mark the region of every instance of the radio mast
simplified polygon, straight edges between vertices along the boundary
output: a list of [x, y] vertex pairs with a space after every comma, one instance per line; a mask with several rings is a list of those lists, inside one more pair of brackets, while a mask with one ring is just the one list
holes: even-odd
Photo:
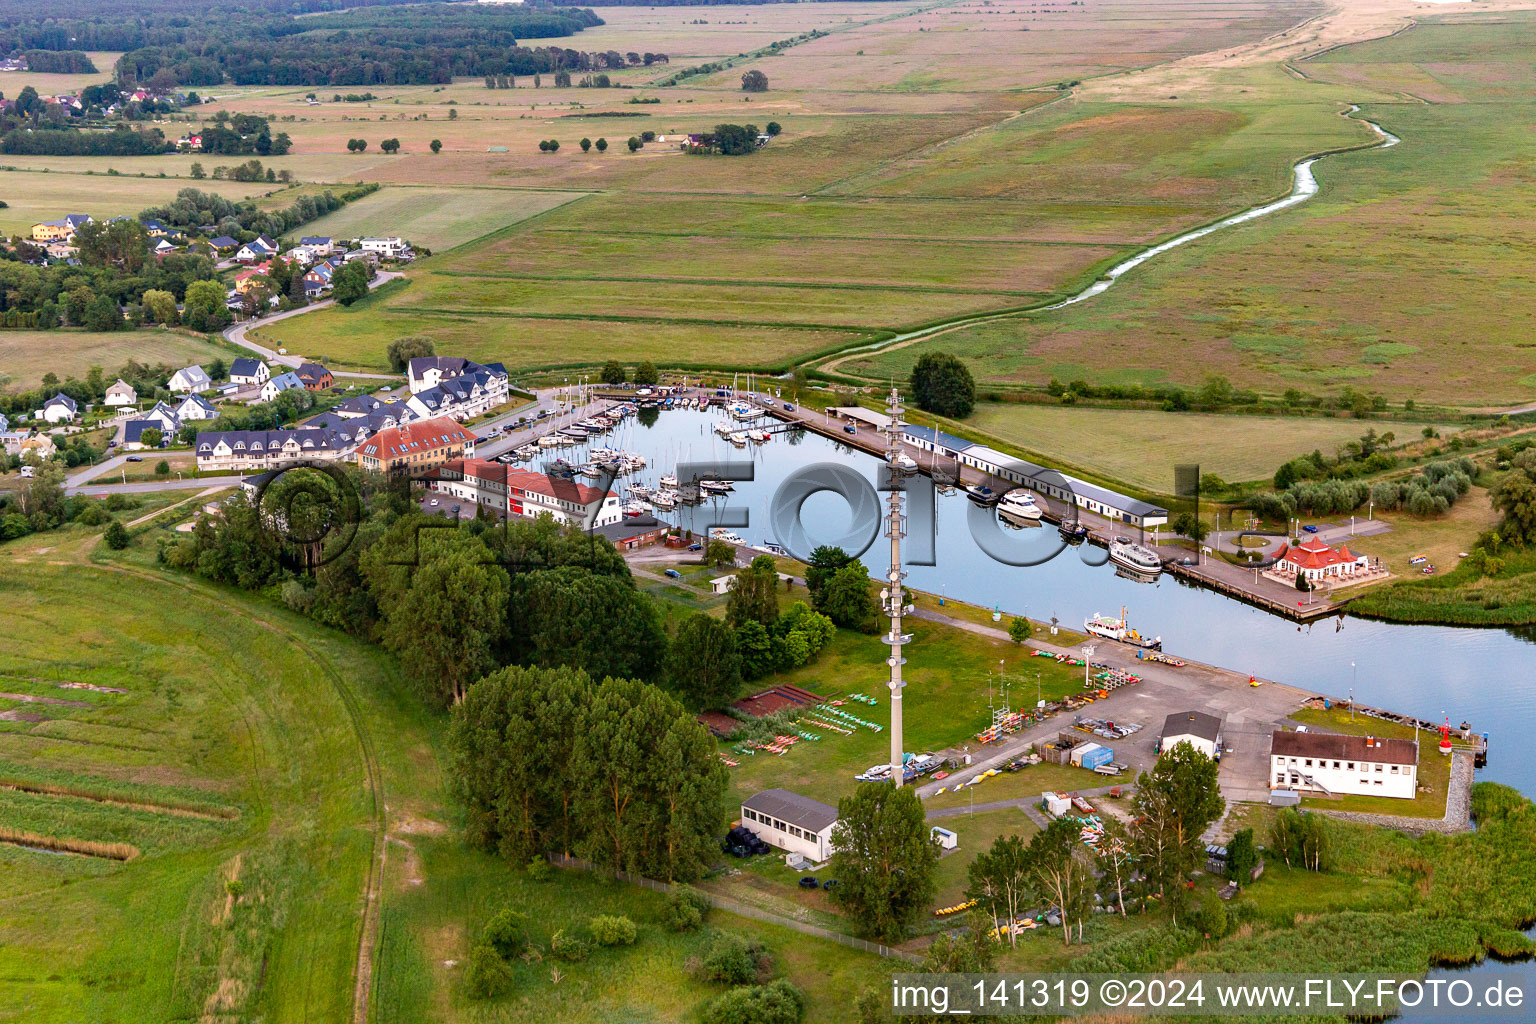
[[903, 411], [897, 389], [893, 386], [890, 392], [886, 409], [889, 419], [886, 429], [886, 465], [890, 480], [885, 520], [885, 532], [891, 543], [887, 587], [880, 596], [890, 619], [890, 630], [883, 640], [891, 647], [887, 663], [890, 668], [889, 688], [891, 692], [891, 777], [894, 785], [900, 787], [903, 783], [903, 743], [902, 666], [906, 663], [901, 650], [913, 637], [901, 631], [905, 597], [903, 582], [905, 574], [901, 566], [901, 542], [906, 532], [906, 522], [903, 510], [902, 471], [896, 460], [902, 449], [900, 416]]

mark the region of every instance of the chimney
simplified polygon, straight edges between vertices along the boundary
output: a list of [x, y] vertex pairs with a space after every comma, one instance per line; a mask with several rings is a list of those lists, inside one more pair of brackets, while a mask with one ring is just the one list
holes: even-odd
[[1373, 740], [1374, 739], [1371, 735], [1367, 735], [1366, 739], [1367, 747], [1371, 747], [1374, 745]]

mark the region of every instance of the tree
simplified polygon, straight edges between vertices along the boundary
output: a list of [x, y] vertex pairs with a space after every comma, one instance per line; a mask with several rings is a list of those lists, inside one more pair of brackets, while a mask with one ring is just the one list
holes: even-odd
[[337, 302], [344, 306], [349, 306], [357, 302], [368, 294], [369, 270], [365, 260], [356, 260], [343, 266], [333, 275], [332, 292]]
[[643, 386], [653, 386], [659, 383], [659, 373], [653, 362], [643, 361], [636, 366], [632, 379], [635, 384]]
[[767, 984], [736, 987], [716, 997], [705, 1005], [699, 1018], [702, 1024], [798, 1024], [804, 1017], [805, 997], [788, 979], [780, 978]]
[[769, 121], [765, 127], [767, 135], [775, 137], [781, 133], [782, 127], [780, 123], [776, 121]]
[[206, 173], [204, 167], [200, 162], [194, 161], [191, 165], [189, 171], [191, 178], [200, 180], [206, 178]]
[[1296, 590], [1304, 593], [1310, 592], [1312, 588], [1310, 583], [1305, 574], [1302, 570], [1297, 570], [1294, 583]]
[[772, 559], [767, 556], [757, 556], [748, 567], [737, 572], [730, 585], [726, 616], [727, 621], [734, 627], [750, 620], [769, 626], [778, 618], [777, 571]]
[[348, 140], [347, 147], [351, 152], [362, 153], [367, 149], [368, 143], [365, 139], [358, 139]]
[[1248, 828], [1237, 831], [1227, 845], [1226, 871], [1228, 877], [1241, 885], [1250, 881], [1250, 874], [1258, 862], [1258, 855], [1254, 840], [1253, 830]]
[[429, 144], [429, 148], [434, 155], [438, 154], [441, 150], [444, 144], [438, 139], [432, 139]]
[[968, 927], [961, 934], [942, 934], [935, 938], [926, 952], [922, 966], [923, 973], [961, 973], [970, 974], [989, 973], [995, 970], [997, 945], [991, 934], [996, 928], [988, 929], [986, 915], [973, 910], [968, 916]]
[[812, 598], [813, 607], [824, 611], [823, 603], [826, 585], [835, 573], [855, 560], [840, 547], [825, 545], [821, 545], [813, 550], [805, 572], [806, 586]]
[[401, 144], [399, 138], [391, 138], [383, 140], [380, 144], [381, 151], [390, 154], [398, 153]]
[[1134, 870], [1131, 839], [1124, 825], [1114, 818], [1106, 816], [1103, 824], [1104, 833], [1096, 849], [1097, 859], [1105, 881], [1113, 885], [1115, 892], [1115, 908], [1125, 917], [1125, 890]]
[[1032, 625], [1027, 618], [1020, 616], [1011, 618], [1008, 629], [1009, 638], [1016, 643], [1023, 644], [1032, 635]]
[[1145, 877], [1165, 895], [1175, 887], [1184, 874], [1198, 864], [1204, 851], [1200, 838], [1207, 828], [1222, 815], [1225, 805], [1219, 789], [1216, 763], [1184, 741], [1160, 755], [1152, 769], [1138, 776], [1134, 806], [1138, 815], [1133, 840]]
[[821, 610], [838, 626], [873, 633], [878, 629], [876, 600], [870, 590], [870, 580], [861, 562], [853, 561], [834, 573], [825, 585]]
[[608, 145], [607, 139], [601, 137], [596, 141], [595, 146], [600, 154], [606, 152]]
[[623, 363], [611, 359], [605, 362], [601, 372], [601, 379], [603, 383], [610, 385], [618, 385], [626, 382], [627, 376]]
[[750, 92], [762, 92], [768, 89], [768, 80], [766, 74], [759, 70], [749, 70], [742, 75], [742, 90]]
[[635, 587], [630, 576], [597, 572], [582, 566], [569, 565], [519, 576], [514, 604], [520, 613], [513, 619], [505, 647], [518, 653], [519, 659], [546, 666], [565, 665], [582, 668], [594, 678], [609, 676], [655, 680], [664, 666], [667, 639], [653, 602]]
[[1273, 488], [1277, 491], [1284, 491], [1290, 488], [1297, 480], [1297, 472], [1293, 461], [1287, 461], [1276, 470], [1272, 480]]
[[187, 286], [183, 308], [182, 323], [196, 331], [216, 331], [229, 323], [224, 287], [217, 281], [194, 281]]
[[405, 371], [411, 359], [421, 357], [428, 357], [435, 354], [435, 345], [431, 338], [420, 336], [403, 336], [390, 342], [387, 347], [387, 357], [391, 367], [396, 373]]
[[167, 460], [163, 459], [156, 463], [154, 472], [156, 476], [161, 478], [168, 477], [171, 471], [170, 463]]
[[[996, 838], [989, 850], [978, 855], [968, 869], [967, 896], [980, 901], [990, 915], [994, 932], [1006, 921], [1011, 927], [1025, 907], [1035, 900], [1029, 851], [1018, 835], [1009, 835]], [[1010, 945], [1016, 948], [1017, 940], [1013, 927], [1007, 929]]]
[[494, 667], [493, 644], [500, 632], [508, 604], [509, 580], [504, 568], [489, 562], [485, 548], [477, 538], [455, 534], [437, 544], [424, 547], [404, 593], [390, 600], [380, 600], [385, 620], [383, 644], [399, 656], [406, 676], [428, 700], [446, 705], [461, 702], [470, 683]]
[[720, 567], [734, 564], [735, 558], [735, 549], [730, 543], [716, 538], [710, 538], [705, 549], [705, 562], [711, 566]]
[[861, 933], [890, 941], [900, 941], [926, 913], [937, 886], [934, 877], [937, 854], [929, 835], [922, 804], [911, 787], [895, 787], [889, 783], [867, 782], [839, 802], [837, 822], [833, 829], [832, 872], [840, 881], [831, 898], [844, 910]]
[[512, 990], [515, 979], [512, 969], [506, 961], [490, 944], [482, 942], [476, 945], [471, 951], [465, 971], [465, 985], [471, 999], [489, 999], [504, 996]]
[[1174, 532], [1188, 538], [1198, 544], [1202, 542], [1209, 534], [1209, 527], [1195, 515], [1187, 511], [1182, 511], [1176, 515], [1171, 525]]
[[1032, 838], [1028, 853], [1032, 882], [1042, 898], [1055, 905], [1060, 916], [1065, 946], [1071, 944], [1073, 923], [1077, 924], [1080, 942], [1083, 919], [1091, 912], [1094, 883], [1092, 874], [1075, 853], [1080, 845], [1082, 825], [1073, 818], [1058, 818]]
[[163, 440], [163, 434], [160, 429], [151, 427], [143, 430], [140, 435], [140, 441], [145, 447], [152, 448], [158, 448]]
[[759, 678], [774, 670], [774, 654], [772, 638], [763, 623], [750, 619], [735, 626], [737, 648], [740, 656], [743, 677], [749, 680]]
[[114, 550], [121, 550], [127, 547], [130, 541], [130, 537], [127, 530], [119, 520], [113, 519], [104, 533], [104, 540], [108, 547]]
[[963, 418], [971, 414], [975, 401], [975, 385], [972, 375], [963, 362], [951, 353], [941, 352], [929, 352], [919, 357], [911, 372], [910, 384], [916, 404], [925, 411], [952, 418]]
[[84, 225], [76, 232], [73, 241], [77, 248], [81, 262], [89, 266], [105, 266], [126, 274], [137, 273], [147, 261], [149, 248], [147, 232], [139, 221], [122, 218], [107, 220], [94, 220]]
[[559, 141], [555, 139], [551, 139], [548, 143], [549, 152], [553, 153], [558, 152], [560, 145]]
[[1495, 532], [1502, 541], [1521, 546], [1536, 542], [1536, 467], [1524, 452], [1516, 458], [1515, 466], [1490, 490], [1489, 495], [1493, 508], [1501, 513], [1502, 518]]
[[640, 149], [642, 144], [639, 138], [635, 136], [631, 136], [627, 141], [627, 145], [630, 152], [633, 153]]
[[1300, 812], [1293, 808], [1282, 808], [1270, 826], [1269, 849], [1282, 858], [1288, 867], [1296, 866], [1315, 871], [1326, 870], [1330, 854], [1330, 835], [1323, 817], [1317, 814]]
[[584, 136], [580, 141], [579, 145], [584, 153], [589, 152], [592, 146], [592, 140]]
[[741, 662], [732, 628], [720, 620], [701, 612], [692, 615], [680, 625], [669, 649], [668, 670], [669, 689], [689, 708], [695, 710], [718, 710], [736, 698], [742, 684]]
[[171, 292], [158, 289], [149, 289], [144, 292], [141, 298], [141, 304], [148, 321], [171, 325], [177, 322], [178, 315], [175, 297]]
[[95, 297], [88, 306], [85, 312], [83, 323], [88, 330], [100, 332], [109, 332], [121, 329], [126, 326], [123, 316], [116, 303], [111, 297], [105, 294], [100, 294]]

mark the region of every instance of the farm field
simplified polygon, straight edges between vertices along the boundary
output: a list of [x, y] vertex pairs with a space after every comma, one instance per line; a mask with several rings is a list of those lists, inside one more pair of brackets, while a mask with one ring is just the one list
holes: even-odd
[[0, 73], [0, 93], [14, 99], [21, 91], [29, 86], [33, 88], [41, 95], [51, 95], [63, 93], [74, 93], [87, 86], [107, 81], [112, 77], [114, 67], [121, 53], [96, 51], [87, 54], [98, 71], [94, 74], [62, 74], [31, 72], [10, 72]]
[[[1149, 410], [1097, 409], [1006, 403], [981, 403], [964, 425], [999, 438], [1058, 463], [1084, 467], [1155, 493], [1171, 493], [1175, 464], [1198, 463], [1203, 473], [1213, 473], [1229, 483], [1268, 480], [1282, 463], [1318, 448], [1330, 457], [1347, 441], [1358, 439], [1368, 426], [1393, 430], [1402, 441], [1417, 438], [1425, 423], [1396, 421], [1372, 424], [1348, 418], [1254, 416], [1164, 412]], [[1456, 432], [1454, 427], [1436, 423], [1443, 437]]]
[[57, 329], [48, 331], [0, 330], [0, 377], [9, 376], [9, 387], [20, 389], [37, 387], [46, 373], [53, 372], [62, 380], [70, 376], [84, 378], [91, 366], [101, 366], [109, 377], [131, 358], [147, 365], [168, 364], [178, 367], [229, 355], [228, 351], [205, 340], [171, 331], [153, 329], [98, 333], [74, 329]]
[[419, 187], [390, 187], [358, 200], [303, 227], [305, 234], [346, 238], [380, 234], [400, 235], [435, 251], [454, 247], [579, 198], [579, 193], [529, 192], [499, 189], [442, 188], [423, 186]]
[[[1536, 295], [1530, 282], [1506, 269], [1530, 245], [1519, 227], [1530, 218], [1530, 142], [1519, 125], [1531, 91], [1520, 71], [1536, 22], [1530, 13], [1507, 13], [1493, 26], [1449, 15], [1426, 19], [1411, 32], [1338, 50], [1301, 65], [1319, 90], [1342, 99], [1368, 91], [1382, 98], [1361, 111], [1405, 140], [1394, 148], [1333, 156], [1316, 168], [1323, 192], [1301, 207], [1180, 247], [1137, 269], [1110, 291], [1079, 306], [971, 327], [845, 366], [871, 376], [901, 375], [921, 351], [943, 348], [967, 358], [982, 379], [1040, 385], [1053, 376], [1083, 375], [1087, 380], [1197, 383], [1213, 372], [1262, 391], [1334, 392], [1344, 384], [1388, 397], [1479, 407], [1524, 404], [1536, 393], [1536, 359], [1528, 342]], [[1409, 93], [1431, 101], [1382, 102]]]
[[[18, 234], [29, 237], [33, 225], [41, 221], [57, 219], [70, 212], [85, 212], [98, 219], [136, 215], [146, 208], [173, 200], [178, 190], [191, 186], [235, 200], [242, 200], [273, 190], [269, 184], [151, 177], [140, 178], [129, 174], [105, 175], [105, 163], [101, 173], [93, 175], [0, 170], [0, 196], [8, 205], [0, 211], [0, 231], [7, 236]], [[4, 156], [0, 160], [22, 161], [28, 158]], [[53, 158], [56, 167], [60, 158]]]

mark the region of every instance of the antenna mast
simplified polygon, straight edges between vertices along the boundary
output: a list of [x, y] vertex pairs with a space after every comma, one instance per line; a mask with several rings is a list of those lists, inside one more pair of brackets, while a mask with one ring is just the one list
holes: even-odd
[[902, 647], [912, 639], [901, 631], [905, 597], [903, 582], [905, 575], [901, 565], [901, 542], [906, 532], [906, 521], [903, 512], [902, 473], [896, 459], [901, 452], [901, 433], [900, 416], [903, 411], [897, 389], [893, 386], [888, 397], [885, 456], [891, 488], [888, 494], [885, 532], [891, 543], [887, 588], [881, 596], [890, 619], [890, 630], [883, 639], [891, 648], [887, 663], [890, 668], [891, 714], [891, 778], [897, 788], [903, 784], [902, 690], [905, 684], [902, 678]]

